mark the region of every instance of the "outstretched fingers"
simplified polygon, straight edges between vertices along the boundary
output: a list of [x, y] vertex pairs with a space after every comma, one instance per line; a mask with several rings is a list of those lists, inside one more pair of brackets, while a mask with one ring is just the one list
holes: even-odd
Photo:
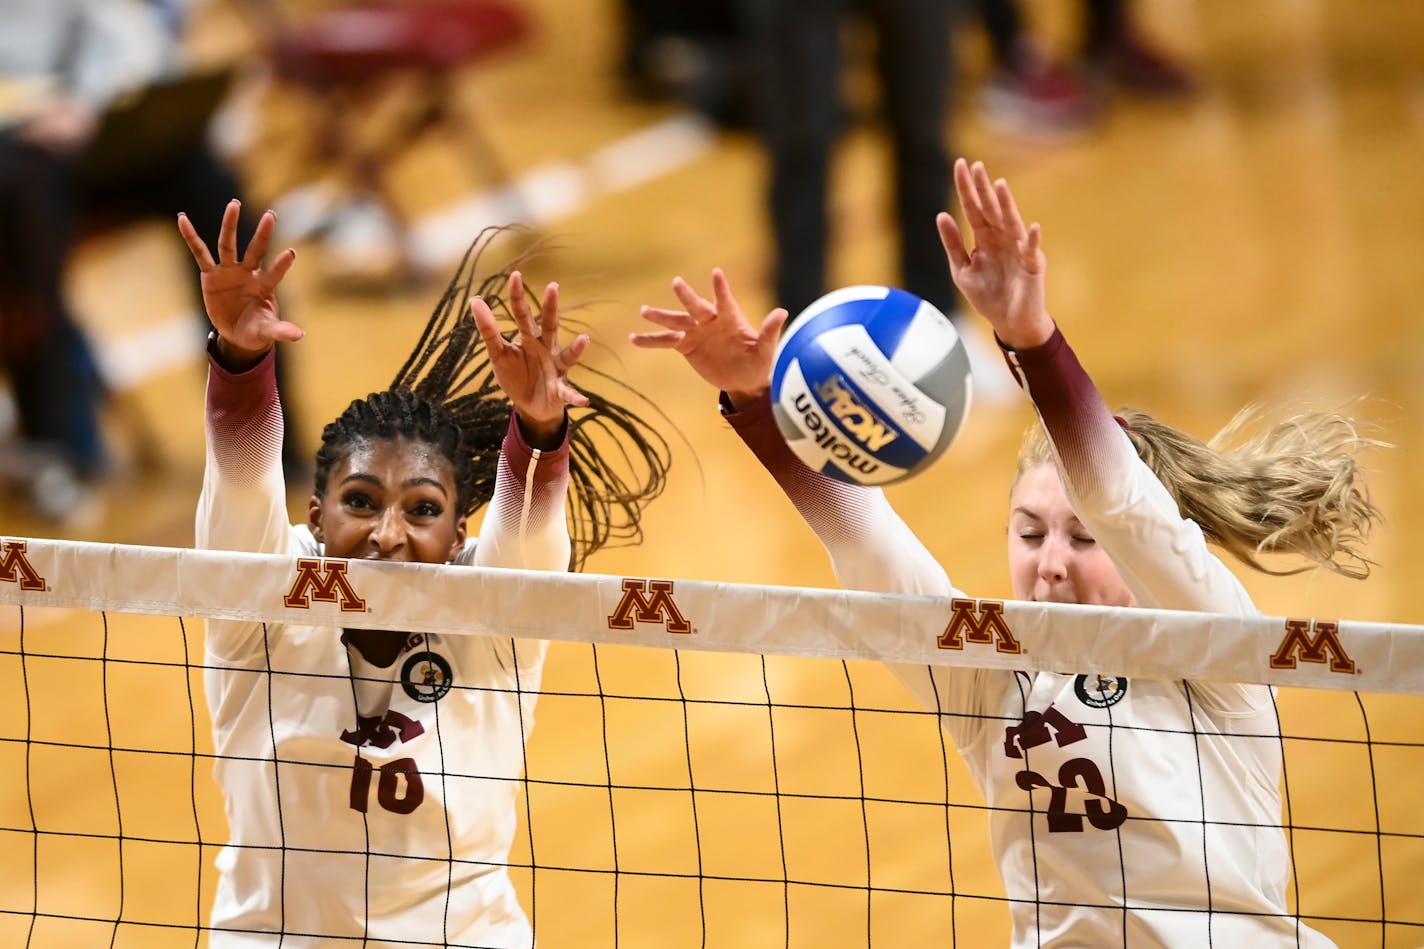
[[271, 342], [297, 342], [304, 338], [306, 332], [299, 325], [285, 320], [278, 320], [271, 326]]
[[233, 263], [238, 261], [237, 243], [238, 235], [238, 228], [241, 206], [239, 201], [234, 198], [225, 207], [218, 239], [218, 263]]
[[265, 290], [269, 292], [274, 291], [296, 260], [296, 251], [292, 248], [287, 248], [274, 260], [272, 264], [264, 273], [262, 279], [262, 284]]
[[561, 377], [565, 375], [577, 364], [589, 345], [590, 337], [586, 334], [578, 334], [567, 346], [553, 352], [553, 358], [554, 366]]
[[511, 272], [508, 283], [510, 310], [520, 334], [529, 339], [537, 338], [540, 332], [535, 325], [531, 308], [528, 301], [526, 288], [521, 274], [518, 270]]
[[676, 349], [686, 337], [686, 333], [679, 331], [665, 331], [661, 332], [630, 332], [629, 341], [634, 345], [641, 348], [660, 349]]
[[687, 312], [644, 305], [640, 309], [640, 314], [643, 319], [658, 326], [664, 327], [664, 331], [629, 332], [629, 340], [633, 345], [644, 348], [676, 349], [691, 332], [695, 332], [697, 325], [696, 320]]
[[496, 317], [482, 298], [475, 296], [469, 300], [470, 312], [476, 323], [477, 328], [488, 352], [493, 356], [501, 353], [508, 344], [500, 332]]
[[762, 321], [756, 346], [764, 353], [775, 349], [780, 339], [782, 330], [789, 317], [789, 310], [779, 307], [770, 312]]
[[697, 322], [690, 314], [683, 311], [666, 309], [644, 306], [641, 310], [641, 315], [645, 320], [670, 330], [686, 332], [696, 328]]
[[267, 209], [260, 218], [254, 233], [248, 244], [241, 262], [243, 266], [250, 270], [255, 270], [259, 268], [268, 250], [275, 227], [276, 219], [275, 212]]
[[960, 158], [955, 161], [953, 172], [956, 193], [968, 224], [976, 231], [989, 226], [989, 220], [982, 204], [969, 165], [965, 159]]
[[1028, 236], [1022, 215], [1017, 207], [1011, 190], [1006, 180], [1001, 178], [994, 181], [994, 192], [1001, 208], [1004, 226], [1016, 240], [1022, 241]]
[[957, 222], [948, 212], [940, 212], [936, 217], [936, 225], [951, 268], [951, 274], [957, 274], [962, 269], [970, 265], [971, 259]]
[[1039, 223], [1035, 223], [1029, 227], [1026, 235], [1020, 246], [1022, 263], [1026, 270], [1032, 273], [1036, 273], [1043, 269], [1044, 260], [1041, 249], [1041, 229]]
[[998, 192], [982, 162], [975, 162], [971, 169], [975, 193], [990, 226], [997, 229], [1004, 228], [1004, 213], [999, 200]]
[[476, 295], [469, 300], [470, 310], [487, 351], [496, 367], [496, 377], [507, 393], [519, 391], [530, 385], [542, 390], [556, 392], [565, 403], [580, 406], [588, 405], [588, 399], [567, 383], [565, 376], [579, 361], [590, 344], [588, 334], [579, 334], [565, 347], [558, 346], [558, 285], [550, 283], [544, 291], [540, 321], [542, 326], [536, 327], [521, 273], [511, 272], [509, 283], [509, 305], [520, 334], [514, 340], [506, 339], [500, 331], [498, 319], [485, 301]]
[[674, 293], [686, 309], [689, 315], [698, 321], [710, 319], [715, 316], [716, 310], [712, 303], [699, 295], [681, 276], [674, 278], [672, 285]]
[[184, 240], [200, 270], [205, 273], [215, 268], [216, 264], [205, 242], [199, 237], [194, 226], [186, 213], [180, 212], [177, 219], [177, 224], [180, 234]]
[[558, 393], [564, 404], [579, 407], [586, 407], [590, 404], [588, 397], [566, 381], [561, 379], [559, 384]]
[[559, 324], [559, 285], [555, 282], [551, 282], [546, 285], [541, 301], [541, 306], [539, 318], [540, 334], [546, 345], [552, 348], [557, 348]]
[[549, 282], [542, 295], [537, 338], [552, 359], [556, 372], [561, 376], [565, 375], [579, 360], [589, 343], [590, 337], [586, 334], [577, 334], [567, 346], [561, 346], [559, 340], [560, 319], [559, 308], [559, 285], [555, 282]]
[[714, 316], [723, 314], [731, 316], [740, 312], [739, 308], [731, 289], [729, 280], [721, 268], [715, 268], [712, 273], [712, 281], [715, 303], [715, 311]]
[[[1008, 188], [1001, 178], [997, 184], [991, 180], [982, 162], [975, 162], [971, 165], [961, 158], [956, 160], [954, 167], [955, 189], [966, 219], [974, 233], [976, 244], [986, 239], [995, 231], [1013, 230], [1010, 214], [1002, 199], [1002, 192]], [[1022, 236], [1021, 223], [1015, 237]]]

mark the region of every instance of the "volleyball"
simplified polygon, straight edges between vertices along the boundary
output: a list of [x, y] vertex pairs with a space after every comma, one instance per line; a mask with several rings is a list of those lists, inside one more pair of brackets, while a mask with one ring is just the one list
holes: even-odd
[[899, 289], [868, 285], [843, 288], [823, 296], [804, 310], [779, 340], [770, 390], [776, 422], [792, 450], [809, 468], [843, 482], [864, 485], [886, 485], [920, 473], [948, 449], [967, 416], [973, 395], [970, 367], [964, 344], [952, 321], [927, 301]]

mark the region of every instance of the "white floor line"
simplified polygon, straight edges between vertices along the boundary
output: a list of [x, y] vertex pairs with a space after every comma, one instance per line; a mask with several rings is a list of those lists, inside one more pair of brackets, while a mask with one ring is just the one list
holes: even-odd
[[192, 311], [168, 317], [137, 332], [103, 342], [95, 347], [101, 375], [114, 391], [124, 391], [137, 387], [149, 378], [176, 366], [192, 363], [196, 355], [202, 351], [205, 339], [204, 324], [197, 313]]
[[[538, 225], [572, 215], [599, 197], [628, 190], [681, 168], [708, 153], [716, 141], [716, 128], [696, 114], [686, 113], [666, 119], [599, 148], [578, 162], [562, 162], [536, 166], [507, 187], [466, 199], [426, 215], [412, 227], [410, 253], [415, 264], [434, 267], [458, 257], [478, 230], [488, 225], [518, 222]], [[137, 333], [125, 335], [100, 346], [97, 355], [105, 378], [115, 390], [131, 389], [160, 372], [192, 360], [204, 345], [199, 320], [191, 313], [172, 316]]]
[[413, 226], [409, 251], [415, 263], [433, 267], [458, 257], [478, 230], [489, 225], [519, 222], [538, 226], [576, 213], [597, 198], [631, 189], [674, 171], [704, 156], [715, 144], [717, 137], [715, 127], [695, 113], [683, 113], [642, 129], [593, 151], [581, 160], [538, 165], [510, 185], [490, 193], [475, 196], [430, 214]]

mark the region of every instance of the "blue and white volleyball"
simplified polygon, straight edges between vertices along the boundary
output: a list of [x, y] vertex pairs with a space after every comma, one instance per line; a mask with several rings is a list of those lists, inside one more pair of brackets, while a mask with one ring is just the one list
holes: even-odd
[[806, 308], [779, 340], [770, 390], [776, 422], [792, 450], [810, 468], [846, 483], [879, 486], [902, 480], [923, 470], [948, 449], [966, 419], [973, 395], [968, 354], [954, 324], [932, 304], [902, 290], [876, 286], [853, 286], [830, 292]]

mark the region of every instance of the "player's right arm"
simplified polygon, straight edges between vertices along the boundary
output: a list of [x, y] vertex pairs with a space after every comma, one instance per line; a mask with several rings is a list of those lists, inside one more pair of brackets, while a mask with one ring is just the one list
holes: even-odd
[[1238, 579], [1211, 553], [1198, 526], [1182, 517], [1174, 500], [1138, 456], [1046, 310], [1044, 288], [1046, 265], [1038, 224], [1026, 225], [1005, 180], [992, 181], [981, 162], [970, 166], [961, 158], [955, 165], [955, 188], [974, 236], [974, 250], [969, 252], [959, 227], [949, 215], [941, 214], [937, 222], [955, 283], [974, 308], [989, 321], [997, 337], [1009, 350], [1015, 373], [1030, 395], [1055, 451], [1073, 510], [1109, 553], [1141, 605], [1172, 609], [1230, 612], [1255, 610]]
[[203, 490], [199, 503], [195, 540], [199, 548], [281, 553], [288, 549], [285, 493], [280, 462], [282, 423], [274, 370], [274, 345], [280, 340], [295, 341], [305, 335], [299, 327], [280, 318], [275, 289], [296, 257], [290, 248], [278, 255], [269, 268], [263, 264], [275, 225], [275, 215], [269, 211], [262, 216], [244, 254], [238, 255], [237, 233], [240, 204], [234, 199], [225, 208], [218, 240], [216, 260], [185, 214], [179, 214], [178, 227], [199, 269], [205, 310], [215, 330], [209, 342], [210, 370], [207, 391], [207, 449]]
[[[278, 340], [294, 341], [304, 334], [298, 326], [280, 319], [275, 290], [294, 259], [294, 251], [283, 251], [268, 268], [262, 265], [276, 221], [271, 211], [263, 215], [244, 255], [237, 253], [237, 225], [240, 207], [234, 199], [224, 211], [216, 261], [185, 215], [179, 215], [178, 227], [199, 268], [205, 309], [215, 329], [208, 346], [210, 366], [206, 398], [206, 454], [203, 486], [197, 508], [195, 539], [197, 548], [283, 554], [292, 549], [280, 455], [283, 431], [279, 398], [275, 381], [273, 348]], [[260, 632], [259, 624], [210, 623], [208, 647], [220, 656], [235, 659]]]
[[[773, 310], [755, 330], [743, 315], [721, 270], [712, 273], [714, 301], [703, 299], [679, 277], [672, 285], [685, 311], [643, 307], [643, 318], [663, 328], [660, 332], [634, 333], [630, 339], [639, 347], [671, 349], [681, 353], [702, 378], [721, 390], [724, 415], [817, 535], [830, 556], [838, 582], [844, 588], [864, 591], [944, 596], [957, 594], [944, 570], [892, 508], [881, 489], [845, 484], [808, 469], [792, 452], [778, 430], [771, 410], [769, 387], [777, 340], [787, 315], [784, 309]], [[948, 712], [980, 710], [984, 695], [982, 670], [940, 670], [932, 675], [929, 666], [895, 666], [891, 669], [927, 708]], [[974, 740], [980, 717], [950, 716], [943, 721], [961, 747]]]
[[216, 353], [216, 342], [210, 340], [205, 429], [206, 451], [203, 485], [198, 504], [195, 532], [197, 548], [283, 554], [290, 548], [284, 482], [280, 456], [283, 432], [280, 402], [275, 381], [273, 353], [269, 353], [255, 366], [243, 372], [230, 371]]
[[[288, 553], [294, 549], [285, 503], [285, 487], [280, 458], [283, 428], [274, 371], [274, 356], [270, 352], [255, 366], [243, 372], [230, 371], [216, 354], [216, 341], [210, 341], [206, 412], [206, 452], [203, 482], [196, 513], [195, 547], [204, 549], [265, 553]], [[241, 661], [261, 647], [262, 624], [212, 620], [207, 625], [208, 650], [220, 659]]]
[[[494, 489], [473, 555], [477, 565], [533, 570], [567, 570], [570, 564], [572, 548], [566, 516], [571, 428], [567, 413], [569, 405], [587, 406], [588, 398], [568, 384], [567, 373], [578, 361], [590, 341], [585, 334], [577, 334], [565, 345], [560, 336], [559, 288], [555, 282], [546, 285], [537, 315], [531, 305], [520, 271], [511, 271], [508, 284], [509, 310], [519, 331], [508, 338], [501, 333], [493, 313], [482, 299], [472, 298], [469, 305], [488, 354], [491, 372], [513, 410], [499, 458]], [[548, 645], [545, 641], [492, 640], [497, 658], [523, 688], [535, 682]]]
[[[782, 489], [828, 551], [840, 587], [861, 591], [936, 596], [960, 596], [941, 565], [897, 514], [881, 489], [842, 483], [810, 469], [791, 451], [774, 420], [769, 396], [765, 393], [736, 412], [725, 394], [722, 401], [725, 417]], [[989, 677], [1005, 674], [970, 668], [948, 668], [896, 663], [888, 667], [926, 709], [945, 713], [940, 720], [960, 748], [967, 748], [979, 738], [988, 720], [983, 715]]]
[[725, 274], [719, 269], [712, 273], [713, 299], [704, 299], [680, 277], [673, 281], [673, 291], [686, 310], [643, 307], [642, 316], [664, 330], [631, 334], [635, 346], [676, 350], [702, 378], [722, 391], [723, 413], [816, 533], [831, 557], [838, 581], [844, 588], [875, 592], [946, 594], [952, 589], [943, 570], [893, 510], [880, 490], [842, 484], [808, 469], [790, 451], [775, 425], [768, 395], [776, 343], [788, 315], [784, 309], [775, 309], [754, 329], [736, 302]]
[[729, 397], [722, 397], [724, 416], [770, 474], [827, 549], [840, 587], [853, 590], [931, 595], [952, 595], [956, 594], [945, 571], [895, 511], [881, 489], [846, 484], [811, 470], [793, 454], [775, 422], [769, 395], [765, 393], [737, 411]]
[[571, 545], [564, 508], [569, 481], [570, 426], [567, 407], [588, 405], [588, 398], [568, 384], [567, 373], [577, 362], [589, 343], [587, 334], [576, 334], [566, 345], [562, 340], [558, 284], [547, 284], [536, 315], [520, 271], [511, 271], [508, 283], [509, 309], [518, 331], [506, 338], [487, 304], [477, 296], [470, 300], [470, 309], [485, 346], [494, 380], [511, 404], [511, 420], [501, 448], [494, 490], [480, 534], [475, 563], [481, 565], [536, 570], [565, 570], [570, 565]]
[[[512, 416], [501, 450], [494, 489], [476, 541], [468, 546], [457, 562], [482, 566], [532, 570], [561, 571], [569, 568], [572, 547], [565, 514], [569, 477], [569, 426], [565, 423], [558, 446], [542, 450], [531, 446], [517, 418]], [[548, 649], [546, 640], [489, 639], [497, 660], [521, 688], [530, 688], [538, 682], [537, 675]]]

